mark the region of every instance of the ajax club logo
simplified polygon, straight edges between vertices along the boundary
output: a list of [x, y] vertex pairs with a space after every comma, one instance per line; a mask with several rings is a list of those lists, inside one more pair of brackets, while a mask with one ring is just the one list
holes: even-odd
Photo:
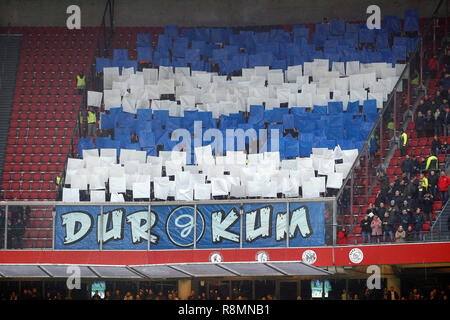
[[255, 259], [255, 260], [259, 262], [264, 262], [262, 263], [269, 261], [269, 256], [267, 252], [263, 251], [260, 251], [256, 254]]
[[307, 250], [303, 252], [302, 257], [302, 261], [307, 264], [311, 265], [315, 263], [317, 260], [317, 254], [312, 250]]
[[352, 263], [358, 264], [358, 263], [362, 262], [362, 261], [364, 257], [363, 252], [358, 248], [353, 248], [349, 253], [349, 258]]
[[209, 257], [210, 262], [215, 263], [219, 263], [223, 262], [223, 258], [221, 254], [218, 252], [212, 252]]
[[194, 207], [186, 206], [181, 206], [172, 211], [169, 215], [166, 222], [166, 233], [171, 242], [180, 247], [191, 247], [194, 243], [195, 224], [197, 225], [196, 232], [196, 238], [197, 242], [201, 239], [204, 233], [205, 229], [205, 223], [204, 218], [201, 212], [198, 209], [196, 213], [196, 217], [194, 220]]

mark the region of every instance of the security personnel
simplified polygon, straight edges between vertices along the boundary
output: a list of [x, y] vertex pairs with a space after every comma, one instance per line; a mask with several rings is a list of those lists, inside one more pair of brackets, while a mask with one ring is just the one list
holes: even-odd
[[64, 186], [64, 179], [63, 179], [59, 176], [58, 175], [55, 179], [56, 190], [57, 189], [58, 189], [62, 186]]
[[86, 134], [90, 137], [91, 136], [96, 136], [96, 113], [90, 108], [87, 115], [88, 133]]
[[428, 180], [422, 172], [421, 177], [419, 183], [418, 190], [419, 194], [419, 198], [422, 198], [425, 193], [427, 193], [428, 187]]
[[408, 137], [405, 131], [402, 131], [400, 142], [401, 144], [400, 148], [401, 152], [401, 156], [405, 156], [406, 154], [406, 149]]
[[439, 162], [437, 157], [433, 154], [427, 159], [426, 168], [425, 166], [425, 171], [432, 170], [438, 170]]
[[83, 73], [84, 72], [80, 72], [77, 76], [76, 79], [77, 77], [77, 89], [81, 90], [80, 91], [84, 89], [86, 84], [85, 81], [85, 77]]

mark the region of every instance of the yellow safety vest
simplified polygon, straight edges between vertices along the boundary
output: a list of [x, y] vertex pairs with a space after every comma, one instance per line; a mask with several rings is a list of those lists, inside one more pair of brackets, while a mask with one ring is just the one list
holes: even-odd
[[81, 77], [78, 74], [77, 77], [77, 87], [81, 87], [85, 86], [85, 76]]
[[[428, 170], [431, 163], [431, 161], [436, 160], [436, 165], [437, 163], [438, 165], [438, 158], [435, 156], [430, 156], [427, 160], [427, 162], [425, 170]], [[437, 164], [436, 167], [432, 169], [437, 169], [437, 168]]]
[[419, 83], [419, 77], [415, 77], [417, 78], [412, 79], [411, 84], [414, 85], [418, 85]]
[[401, 136], [402, 138], [402, 146], [406, 146], [407, 142], [407, 135], [404, 131], [404, 134], [403, 132]]
[[96, 117], [95, 113], [94, 113], [90, 111], [88, 112], [88, 116], [87, 120], [88, 124], [95, 123], [96, 123]]

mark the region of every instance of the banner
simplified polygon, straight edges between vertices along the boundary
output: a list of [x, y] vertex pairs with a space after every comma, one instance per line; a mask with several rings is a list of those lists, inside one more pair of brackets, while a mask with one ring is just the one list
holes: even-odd
[[148, 212], [148, 206], [125, 206], [118, 204], [103, 207], [103, 214], [100, 206], [57, 206], [55, 226], [55, 249], [64, 250], [100, 250], [100, 239], [102, 239], [102, 250], [148, 250], [163, 250], [194, 249], [194, 237], [196, 249], [246, 248], [256, 248], [287, 247], [287, 234], [289, 238], [289, 247], [325, 246], [325, 202], [291, 202], [289, 206], [291, 212], [287, 213], [287, 202], [244, 204], [242, 215], [240, 209], [240, 202], [230, 204], [199, 204], [194, 215], [194, 205], [171, 206], [163, 205], [153, 205]]

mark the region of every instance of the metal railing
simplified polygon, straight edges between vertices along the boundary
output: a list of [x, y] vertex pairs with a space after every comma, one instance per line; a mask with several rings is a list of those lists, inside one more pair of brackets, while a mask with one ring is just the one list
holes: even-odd
[[[445, 24], [447, 25], [446, 8], [443, 4], [449, 1], [440, 0], [431, 16], [431, 21], [420, 31], [417, 45], [407, 59], [405, 67], [379, 114], [355, 161], [344, 180], [342, 185], [336, 197], [339, 206], [338, 225], [353, 228], [358, 218], [360, 205], [369, 205], [369, 194], [379, 181], [379, 172], [387, 173], [385, 168], [389, 165], [384, 162], [398, 141], [398, 133], [401, 129], [400, 121], [407, 112], [411, 112], [412, 96], [420, 97], [420, 89], [424, 89], [423, 82], [424, 54], [425, 44], [431, 42], [434, 48], [436, 47], [436, 30], [435, 25], [439, 17], [445, 17]], [[413, 89], [411, 82], [414, 75], [419, 77], [419, 85]], [[377, 144], [376, 150], [371, 149], [370, 143], [374, 142], [373, 137]], [[398, 103], [399, 98], [406, 103]]]
[[[447, 240], [450, 240], [449, 235], [450, 237], [450, 230], [448, 230], [449, 224], [448, 226], [448, 222], [443, 222], [442, 220], [449, 215], [445, 215], [446, 210], [450, 207], [450, 201], [447, 201], [443, 207], [442, 207], [440, 212], [431, 228], [430, 240], [436, 240], [434, 237], [436, 235], [438, 236], [437, 240], [440, 240], [442, 235], [447, 235]], [[443, 230], [443, 223], [447, 226], [447, 230]]]
[[[336, 245], [336, 200], [333, 196], [323, 198], [299, 199], [298, 198], [284, 199], [258, 199], [214, 200], [192, 201], [163, 201], [129, 202], [114, 203], [108, 202], [82, 202], [72, 203], [57, 201], [10, 201], [0, 202], [0, 220], [1, 224], [0, 231], [0, 247], [4, 250], [13, 249], [42, 249], [55, 250], [55, 234], [57, 219], [56, 211], [58, 207], [74, 208], [81, 207], [96, 207], [100, 209], [100, 225], [103, 225], [104, 208], [135, 207], [142, 207], [148, 209], [149, 215], [153, 207], [159, 207], [163, 206], [174, 207], [186, 206], [194, 208], [194, 212], [197, 212], [197, 206], [210, 205], [232, 205], [239, 206], [240, 210], [240, 248], [243, 247], [244, 232], [243, 231], [244, 226], [243, 211], [244, 206], [250, 204], [273, 205], [277, 204], [285, 207], [282, 213], [292, 212], [292, 204], [297, 204], [324, 203], [324, 212], [320, 212], [324, 217], [323, 235], [326, 247]], [[14, 226], [10, 223], [19, 208], [24, 206], [28, 206], [32, 212], [44, 209], [51, 210], [51, 217], [45, 218], [36, 218], [32, 216], [28, 218], [26, 231], [29, 236], [20, 238], [33, 239], [32, 234], [37, 234], [40, 239], [40, 233], [46, 233], [48, 237], [41, 239], [30, 240], [36, 242], [40, 241], [44, 244], [38, 246], [28, 247], [26, 245], [22, 248], [15, 232]], [[286, 235], [285, 239], [286, 247], [290, 247], [289, 242], [289, 218], [286, 221]], [[48, 222], [47, 227], [35, 226], [33, 221], [40, 221], [44, 220]], [[275, 222], [275, 216], [280, 212], [276, 211], [270, 218], [272, 226]], [[194, 244], [192, 249], [196, 249], [197, 238], [194, 230]], [[100, 248], [91, 250], [102, 250], [102, 239], [100, 235]], [[148, 228], [148, 239], [150, 239], [150, 232], [153, 228]], [[147, 241], [148, 245], [146, 250], [150, 250], [150, 241]], [[166, 221], [160, 221], [161, 225], [165, 225]], [[193, 225], [197, 226], [195, 219], [195, 214]], [[205, 216], [205, 219], [210, 219], [210, 217]], [[321, 227], [317, 225], [311, 228]], [[44, 239], [48, 239], [46, 245]]]

